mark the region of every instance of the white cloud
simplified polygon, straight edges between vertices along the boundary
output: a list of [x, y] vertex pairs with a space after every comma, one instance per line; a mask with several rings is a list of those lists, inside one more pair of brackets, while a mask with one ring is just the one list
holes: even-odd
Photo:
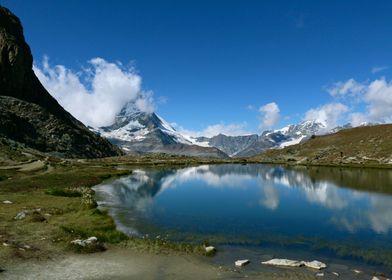
[[372, 75], [373, 74], [389, 69], [389, 66], [375, 66], [377, 67], [373, 67], [371, 70]]
[[74, 116], [85, 124], [95, 127], [104, 126], [112, 124], [116, 115], [127, 102], [134, 102], [139, 109], [146, 112], [151, 113], [154, 109], [152, 94], [143, 92], [141, 88], [141, 77], [131, 69], [124, 69], [120, 63], [111, 63], [101, 58], [94, 58], [89, 61], [87, 69], [83, 69], [79, 72], [75, 72], [62, 65], [51, 66], [48, 61], [48, 57], [44, 57], [43, 62], [41, 67], [36, 65], [33, 66], [34, 71], [41, 82], [53, 97], [68, 111]]
[[385, 78], [381, 78], [370, 83], [367, 89], [367, 91], [364, 97], [364, 101], [368, 104], [367, 109], [367, 113], [369, 121], [378, 122], [392, 122], [392, 82], [386, 82]]
[[331, 96], [336, 97], [342, 97], [348, 95], [356, 95], [364, 91], [365, 90], [365, 86], [360, 83], [356, 82], [354, 79], [350, 79], [345, 82], [338, 82], [334, 84], [331, 88], [327, 89]]
[[305, 115], [305, 120], [314, 120], [318, 122], [323, 123], [326, 127], [327, 130], [336, 127], [343, 116], [343, 114], [349, 111], [349, 108], [345, 105], [341, 103], [329, 103], [317, 108], [313, 108], [307, 111]]
[[[357, 126], [367, 122], [380, 122], [378, 123], [392, 122], [392, 81], [388, 81], [384, 78], [380, 78], [368, 83], [357, 83], [354, 79], [350, 79], [345, 82], [339, 82], [334, 85], [336, 86], [329, 91], [333, 97], [348, 96], [355, 100], [355, 104], [361, 104], [366, 108], [362, 112], [351, 110], [355, 111], [348, 116], [353, 126]], [[338, 110], [335, 115], [339, 113]], [[348, 102], [351, 100], [345, 100]]]
[[195, 131], [187, 130], [179, 126], [177, 130], [187, 135], [189, 135], [195, 137], [205, 136], [206, 137], [211, 137], [215, 136], [219, 134], [223, 134], [229, 136], [247, 135], [250, 134], [246, 129], [247, 125], [247, 123], [237, 123], [227, 124], [222, 123], [218, 124], [215, 124], [207, 126], [206, 128], [200, 131]]
[[362, 113], [357, 112], [350, 114], [350, 116], [349, 117], [351, 125], [355, 127], [365, 123], [369, 120], [368, 119], [366, 115]]
[[261, 114], [261, 122], [258, 129], [263, 130], [271, 128], [278, 123], [280, 116], [280, 110], [278, 106], [275, 102], [271, 102], [262, 106], [258, 109]]

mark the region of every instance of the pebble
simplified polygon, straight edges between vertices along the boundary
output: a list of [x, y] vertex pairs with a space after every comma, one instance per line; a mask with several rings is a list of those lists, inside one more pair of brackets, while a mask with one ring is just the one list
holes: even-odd
[[239, 260], [235, 261], [235, 266], [240, 267], [244, 266], [250, 263], [251, 262], [247, 259], [243, 259], [245, 260]]
[[331, 273], [337, 277], [341, 276], [340, 275], [340, 274], [336, 272], [333, 272]]
[[206, 254], [207, 253], [211, 253], [216, 251], [215, 247], [211, 246], [209, 246], [205, 247]]
[[317, 273], [316, 276], [319, 277], [324, 277], [324, 273], [322, 271], [321, 273]]
[[14, 202], [8, 201], [10, 200], [6, 200], [2, 202], [5, 204], [12, 204]]
[[314, 260], [310, 262], [308, 262], [304, 261], [303, 264], [307, 267], [320, 270], [321, 269], [323, 269], [327, 267], [327, 265], [319, 261], [315, 260]]

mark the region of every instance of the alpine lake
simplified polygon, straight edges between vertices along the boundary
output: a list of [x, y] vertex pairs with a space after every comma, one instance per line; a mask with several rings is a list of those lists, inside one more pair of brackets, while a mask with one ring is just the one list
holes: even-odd
[[341, 278], [354, 279], [367, 279], [376, 272], [388, 274], [392, 271], [392, 170], [384, 169], [324, 167], [287, 167], [276, 165], [254, 164], [220, 164], [182, 168], [168, 167], [135, 169], [131, 175], [108, 181], [94, 187], [99, 207], [107, 209], [115, 221], [118, 229], [128, 235], [146, 238], [160, 238], [172, 241], [196, 244], [207, 243], [217, 248], [217, 253], [210, 261], [219, 265], [231, 266], [238, 259], [250, 259], [251, 264], [243, 268], [252, 271], [271, 270], [275, 269], [259, 263], [272, 258], [283, 258], [301, 260], [318, 260], [327, 263], [326, 276], [339, 274]]

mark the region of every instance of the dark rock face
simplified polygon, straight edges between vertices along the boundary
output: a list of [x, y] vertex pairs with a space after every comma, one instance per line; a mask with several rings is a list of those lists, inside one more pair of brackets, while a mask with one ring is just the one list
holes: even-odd
[[19, 19], [7, 9], [0, 6], [0, 128], [0, 136], [14, 140], [32, 148], [45, 152], [52, 153], [65, 157], [84, 157], [89, 158], [119, 155], [123, 153], [119, 149], [97, 135], [91, 132], [81, 123], [61, 107], [58, 103], [46, 90], [35, 75], [32, 69], [33, 58], [29, 47], [24, 39], [22, 26]]

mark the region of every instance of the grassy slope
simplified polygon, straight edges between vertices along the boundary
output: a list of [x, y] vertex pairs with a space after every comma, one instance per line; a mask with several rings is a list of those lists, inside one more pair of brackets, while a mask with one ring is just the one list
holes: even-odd
[[287, 147], [283, 149], [267, 151], [250, 159], [250, 161], [273, 162], [298, 164], [321, 165], [363, 166], [376, 167], [390, 167], [392, 163], [392, 124], [380, 125], [354, 128], [340, 131], [334, 134], [319, 136], [313, 138], [304, 143]]

